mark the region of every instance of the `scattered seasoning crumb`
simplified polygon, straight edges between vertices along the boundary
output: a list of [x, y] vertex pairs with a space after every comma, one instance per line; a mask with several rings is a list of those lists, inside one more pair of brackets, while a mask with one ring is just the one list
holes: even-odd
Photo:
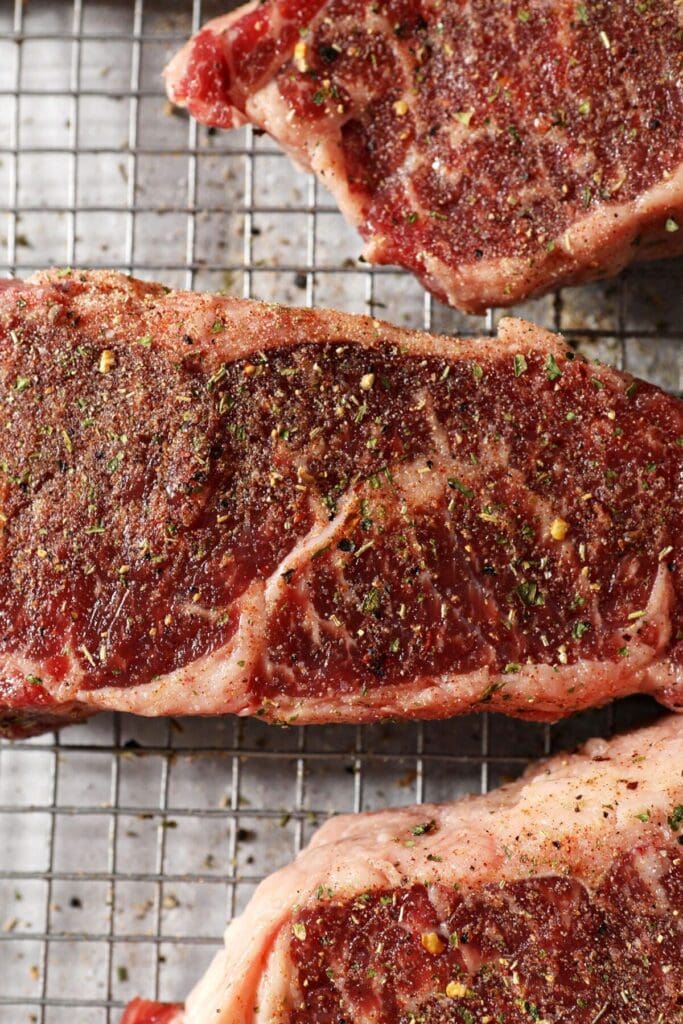
[[308, 71], [307, 52], [307, 43], [301, 39], [296, 42], [293, 53], [293, 62], [295, 66], [300, 73], [304, 74]]
[[133, 906], [136, 912], [136, 920], [142, 920], [154, 906], [153, 900], [151, 899], [147, 899]]
[[665, 228], [666, 232], [671, 233], [676, 233], [679, 229], [679, 225], [676, 220], [672, 218], [668, 218], [665, 224]]
[[421, 944], [426, 951], [432, 955], [437, 955], [443, 952], [446, 947], [445, 944], [436, 932], [432, 931], [423, 933], [421, 937]]
[[467, 997], [469, 991], [466, 985], [461, 982], [451, 981], [446, 987], [446, 996], [453, 999], [458, 999]]
[[360, 389], [364, 391], [369, 391], [373, 388], [375, 381], [375, 373], [367, 373], [362, 376], [360, 382]]
[[563, 541], [566, 537], [570, 529], [569, 523], [561, 517], [556, 517], [552, 522], [550, 528], [550, 534], [553, 539], [557, 541]]
[[408, 105], [406, 101], [402, 99], [400, 99], [393, 104], [393, 108], [398, 117], [402, 117], [406, 115], [409, 109]]
[[116, 355], [114, 351], [110, 349], [106, 349], [101, 352], [99, 360], [98, 369], [101, 374], [106, 374], [113, 370], [116, 365]]
[[294, 922], [292, 925], [292, 931], [294, 935], [298, 940], [303, 941], [306, 939], [306, 927], [304, 923], [300, 922]]
[[121, 965], [117, 966], [117, 977], [119, 982], [124, 983], [128, 981], [129, 977], [127, 966]]

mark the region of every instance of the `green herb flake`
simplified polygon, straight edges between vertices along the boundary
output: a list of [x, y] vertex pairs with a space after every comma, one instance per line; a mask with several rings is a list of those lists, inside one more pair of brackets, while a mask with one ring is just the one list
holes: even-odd
[[645, 823], [649, 822], [650, 818], [650, 814], [647, 810], [636, 815], [636, 818], [642, 822]]
[[216, 371], [208, 378], [207, 385], [208, 389], [210, 390], [219, 382], [225, 377], [227, 371], [225, 364], [222, 364], [217, 371]]
[[381, 593], [379, 589], [372, 586], [363, 599], [362, 608], [362, 612], [367, 615], [376, 613], [380, 609], [381, 603]]
[[120, 964], [117, 968], [117, 977], [119, 982], [123, 983], [127, 982], [129, 977], [127, 967]]
[[466, 498], [471, 499], [474, 497], [474, 492], [457, 478], [448, 478], [448, 486], [453, 489], [456, 489], [462, 493]]
[[306, 939], [306, 925], [302, 922], [294, 922], [292, 925], [292, 931], [294, 935], [298, 940], [303, 941]]
[[587, 9], [585, 4], [581, 3], [582, 4], [578, 4], [576, 12], [578, 20], [583, 24], [588, 24], [588, 14]]
[[670, 828], [673, 832], [678, 832], [683, 824], [683, 804], [674, 807], [672, 813], [668, 816], [667, 821]]
[[436, 823], [432, 818], [430, 821], [412, 826], [410, 830], [412, 835], [419, 836], [431, 833], [435, 829]]
[[38, 686], [42, 686], [43, 684], [42, 678], [33, 674], [29, 674], [26, 676], [26, 680], [33, 685]]
[[479, 380], [483, 379], [484, 373], [482, 366], [478, 363], [472, 363], [472, 374], [475, 380], [479, 381]]
[[590, 629], [590, 624], [585, 622], [580, 621], [575, 623], [572, 628], [572, 637], [575, 639], [581, 639]]
[[521, 664], [513, 662], [508, 662], [505, 666], [503, 670], [503, 674], [518, 674], [521, 670]]
[[528, 370], [528, 365], [525, 356], [521, 354], [515, 354], [513, 361], [514, 371], [515, 377], [519, 378], [524, 373]]
[[30, 378], [26, 377], [18, 376], [14, 385], [14, 390], [19, 393], [21, 393], [30, 387]]
[[108, 473], [112, 474], [119, 469], [124, 458], [124, 452], [119, 451], [114, 457], [107, 462], [106, 468]]
[[524, 605], [529, 607], [534, 606], [543, 606], [545, 603], [545, 598], [539, 590], [536, 581], [525, 581], [516, 586], [516, 593]]
[[215, 335], [221, 333], [225, 330], [225, 325], [220, 319], [216, 319], [213, 323], [211, 327], [211, 334]]
[[545, 366], [546, 376], [550, 382], [554, 382], [562, 376], [562, 371], [558, 365], [553, 355], [549, 354], [546, 360]]
[[517, 16], [519, 21], [524, 24], [528, 23], [530, 19], [531, 15], [529, 10], [525, 9], [520, 9]]

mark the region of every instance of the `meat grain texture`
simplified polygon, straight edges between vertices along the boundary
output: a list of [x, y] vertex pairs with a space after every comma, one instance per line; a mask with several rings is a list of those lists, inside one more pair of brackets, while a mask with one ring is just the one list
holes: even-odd
[[365, 240], [364, 257], [372, 262], [406, 266], [437, 297], [470, 312], [483, 312], [487, 306], [506, 306], [560, 286], [613, 275], [630, 262], [677, 254], [683, 250], [683, 10], [677, 0], [590, 0], [580, 5], [571, 0], [428, 0], [304, 0], [267, 0], [247, 5], [209, 23], [177, 55], [166, 70], [168, 95], [203, 123], [228, 129], [250, 122], [271, 134], [299, 165], [316, 173]]
[[561, 755], [534, 768], [520, 781], [482, 797], [330, 819], [296, 860], [261, 884], [244, 914], [227, 928], [225, 945], [182, 1008], [135, 1001], [125, 1014], [123, 1024], [169, 1021], [178, 1024], [328, 1024], [344, 1020], [359, 1024], [437, 1024], [546, 1021], [556, 1024], [658, 1024], [681, 1024], [683, 1004], [683, 719], [671, 717], [652, 727], [611, 741], [591, 740], [578, 755]]
[[109, 708], [153, 715], [248, 713], [279, 722], [360, 722], [390, 717], [435, 718], [483, 708], [546, 721], [639, 690], [672, 707], [683, 707], [683, 403], [652, 386], [578, 358], [562, 340], [519, 320], [502, 320], [497, 339], [466, 340], [408, 332], [373, 319], [178, 292], [111, 273], [53, 272], [0, 288], [0, 371], [4, 416], [0, 442], [0, 719], [4, 733], [18, 736]]

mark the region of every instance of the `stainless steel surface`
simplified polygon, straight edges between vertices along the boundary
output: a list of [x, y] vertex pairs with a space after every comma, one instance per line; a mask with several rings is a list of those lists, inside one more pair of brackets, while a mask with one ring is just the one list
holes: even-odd
[[[520, 772], [530, 758], [649, 717], [655, 710], [649, 701], [631, 700], [552, 728], [481, 716], [445, 723], [280, 730], [242, 721], [143, 721], [114, 715], [25, 743], [0, 743], [0, 1023], [93, 1024], [118, 1020], [121, 1006], [135, 993], [180, 1000], [204, 969], [228, 919], [244, 905], [262, 875], [290, 859], [325, 815], [482, 791]], [[166, 59], [198, 24], [229, 4], [170, 1], [0, 1], [0, 273], [24, 275], [44, 265], [112, 266], [169, 284], [375, 313], [401, 323], [469, 333], [491, 332], [499, 313], [479, 321], [434, 304], [408, 275], [387, 268], [372, 270], [356, 260], [361, 246], [322, 189], [290, 166], [271, 141], [247, 129], [233, 134], [211, 133], [167, 109], [158, 75]], [[683, 263], [675, 262], [632, 270], [617, 282], [586, 287], [528, 304], [518, 311], [547, 326], [564, 330], [588, 354], [633, 370], [675, 392], [683, 388]]]

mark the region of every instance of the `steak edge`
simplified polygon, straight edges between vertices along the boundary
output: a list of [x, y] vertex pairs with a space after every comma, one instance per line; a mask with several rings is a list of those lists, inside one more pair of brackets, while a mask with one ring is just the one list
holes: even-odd
[[562, 1024], [681, 1022], [683, 1011], [683, 718], [668, 718], [652, 727], [608, 741], [593, 739], [576, 755], [560, 755], [531, 769], [520, 781], [483, 796], [440, 804], [330, 818], [296, 860], [261, 883], [244, 913], [226, 931], [225, 944], [182, 1008], [134, 1001], [122, 1024], [149, 1024], [156, 1019], [191, 1024], [324, 1024], [348, 1019], [356, 1024], [437, 1024], [544, 1021]]
[[112, 273], [50, 272], [28, 283], [10, 282], [0, 290], [0, 373], [5, 421], [1, 437], [0, 718], [5, 734], [23, 734], [106, 709], [145, 714], [251, 714], [279, 722], [360, 722], [389, 717], [436, 718], [483, 708], [548, 721], [635, 691], [650, 693], [672, 708], [683, 705], [683, 568], [680, 555], [683, 485], [683, 403], [648, 384], [575, 356], [562, 340], [520, 320], [502, 319], [497, 340], [453, 339], [406, 331], [367, 317], [283, 307], [169, 290]]
[[165, 73], [169, 97], [207, 125], [230, 128], [249, 122], [271, 134], [300, 166], [315, 172], [366, 241], [364, 257], [374, 263], [403, 265], [440, 299], [476, 314], [491, 306], [507, 306], [561, 286], [613, 275], [634, 260], [647, 260], [683, 252], [683, 86], [679, 72], [683, 53], [683, 13], [675, 0], [652, 0], [648, 4], [530, 0], [438, 3], [394, 0], [372, 5], [364, 0], [270, 0], [245, 6], [210, 22], [173, 59]]

